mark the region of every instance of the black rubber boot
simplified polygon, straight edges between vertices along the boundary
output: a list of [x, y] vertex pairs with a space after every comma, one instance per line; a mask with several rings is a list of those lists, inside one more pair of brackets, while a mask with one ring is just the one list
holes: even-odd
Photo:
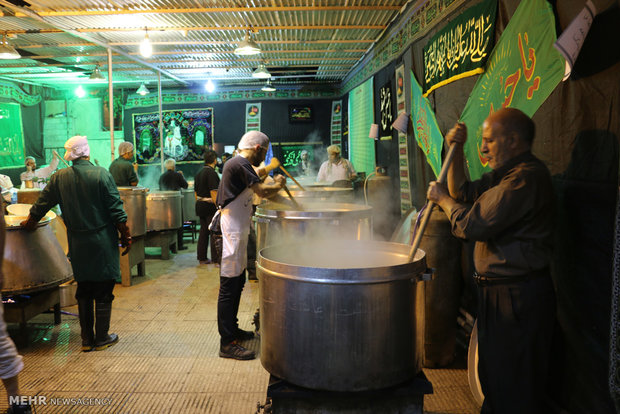
[[95, 336], [93, 331], [94, 319], [94, 312], [93, 308], [94, 302], [92, 299], [78, 299], [78, 307], [79, 319], [81, 330], [82, 345], [81, 350], [84, 352], [89, 352], [93, 350], [95, 345]]
[[119, 339], [116, 334], [108, 334], [111, 315], [112, 306], [111, 302], [104, 303], [96, 302], [95, 306], [96, 312], [96, 316], [95, 329], [96, 333], [95, 342], [95, 351], [101, 351], [117, 343]]

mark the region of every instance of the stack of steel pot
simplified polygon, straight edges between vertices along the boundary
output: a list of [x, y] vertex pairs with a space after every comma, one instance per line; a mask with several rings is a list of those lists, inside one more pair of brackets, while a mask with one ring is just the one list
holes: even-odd
[[405, 382], [415, 376], [420, 369], [416, 352], [415, 292], [417, 283], [426, 268], [424, 252], [419, 249], [413, 262], [408, 260], [410, 246], [396, 243], [373, 241], [351, 241], [347, 244], [331, 241], [309, 242], [270, 246], [260, 251], [257, 266], [260, 296], [261, 364], [272, 374], [296, 385], [313, 389], [336, 391], [361, 391], [385, 388]]
[[157, 231], [179, 229], [182, 225], [182, 194], [178, 191], [157, 191], [148, 193], [146, 200], [147, 218], [147, 231]]
[[137, 237], [145, 235], [147, 230], [146, 219], [146, 201], [148, 189], [143, 187], [125, 186], [118, 187], [121, 200], [123, 201], [123, 206], [128, 218], [127, 223], [132, 237]]
[[27, 231], [19, 225], [27, 218], [23, 216], [6, 216], [6, 235], [4, 257], [2, 268], [4, 279], [2, 292], [6, 294], [18, 294], [47, 289], [61, 284], [72, 278], [73, 273], [69, 262], [50, 226], [50, 217], [44, 217], [39, 223], [34, 231]]

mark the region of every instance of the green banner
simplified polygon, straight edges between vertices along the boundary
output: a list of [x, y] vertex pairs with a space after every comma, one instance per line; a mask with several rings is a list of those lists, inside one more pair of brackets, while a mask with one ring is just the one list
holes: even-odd
[[460, 119], [466, 124], [469, 136], [464, 148], [471, 179], [476, 179], [489, 170], [488, 163], [480, 151], [482, 139], [482, 124], [488, 115], [501, 108], [508, 107], [518, 108], [531, 117], [551, 93], [562, 79], [564, 72], [564, 59], [553, 46], [556, 39], [554, 17], [550, 4], [544, 0], [523, 0], [501, 36], [488, 61], [485, 73], [481, 75], [473, 89]]
[[24, 163], [24, 143], [21, 113], [21, 108], [19, 104], [13, 103], [0, 103], [0, 167], [15, 167], [19, 166], [23, 167]]
[[497, 5], [496, 0], [486, 0], [461, 13], [443, 29], [429, 40], [423, 51], [424, 59], [424, 97], [435, 89], [459, 79], [481, 73], [493, 46], [493, 39]]
[[27, 106], [31, 106], [39, 103], [42, 99], [41, 95], [30, 95], [21, 90], [18, 86], [13, 84], [9, 82], [5, 82], [0, 80], [0, 98], [4, 98], [11, 99], [23, 105]]
[[436, 176], [438, 178], [442, 163], [441, 155], [443, 144], [443, 137], [438, 127], [435, 115], [431, 108], [427, 98], [423, 96], [421, 87], [412, 72], [410, 72], [411, 80], [411, 113], [416, 140], [423, 151], [427, 160]]

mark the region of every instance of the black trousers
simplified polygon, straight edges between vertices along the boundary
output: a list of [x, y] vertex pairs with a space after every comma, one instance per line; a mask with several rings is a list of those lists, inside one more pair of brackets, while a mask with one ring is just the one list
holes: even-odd
[[237, 316], [242, 292], [246, 280], [245, 275], [245, 270], [239, 276], [233, 277], [220, 277], [220, 286], [218, 300], [218, 329], [221, 339], [221, 345], [226, 345], [232, 342], [235, 338], [239, 328]]
[[78, 300], [93, 300], [98, 303], [111, 303], [114, 298], [113, 291], [115, 284], [115, 280], [110, 280], [106, 281], [98, 282], [91, 281], [77, 282], [77, 287], [75, 297]]
[[[202, 261], [207, 260], [207, 252], [209, 245], [209, 241], [211, 233], [208, 227], [211, 222], [213, 215], [208, 216], [199, 217], [200, 221], [200, 227], [198, 240], [197, 245], [197, 260]], [[214, 247], [212, 242], [211, 245], [211, 260], [215, 263], [219, 263], [219, 260], [217, 254], [214, 254]]]
[[485, 399], [481, 410], [482, 414], [543, 414], [544, 410], [544, 399], [547, 382], [552, 335], [555, 321], [555, 294], [550, 276], [547, 276], [516, 283], [479, 286], [478, 331], [479, 349], [479, 376]]
[[248, 237], [247, 254], [247, 267], [248, 277], [254, 279], [256, 278], [256, 267], [257, 245], [256, 233], [253, 222], [250, 227], [250, 232]]

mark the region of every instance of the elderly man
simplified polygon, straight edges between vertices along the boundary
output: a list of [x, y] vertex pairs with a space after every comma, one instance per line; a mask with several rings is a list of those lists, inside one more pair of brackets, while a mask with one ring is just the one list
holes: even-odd
[[109, 170], [117, 186], [136, 186], [138, 183], [138, 178], [136, 173], [137, 165], [132, 163], [134, 155], [134, 147], [132, 143], [125, 141], [120, 143], [118, 149], [119, 157], [110, 164]]
[[357, 177], [356, 172], [351, 162], [341, 157], [341, 150], [339, 145], [332, 145], [327, 148], [328, 160], [323, 163], [320, 168], [317, 177], [317, 182], [325, 182], [332, 184], [335, 182], [344, 180], [351, 181]]
[[188, 188], [188, 184], [184, 177], [182, 172], [175, 170], [176, 166], [176, 162], [173, 158], [169, 158], [164, 162], [164, 166], [166, 170], [160, 177], [159, 182], [159, 186], [160, 190], [167, 191], [177, 191], [181, 189], [181, 188], [186, 189]]
[[25, 162], [26, 170], [20, 174], [21, 185], [21, 189], [30, 187], [26, 182], [31, 182], [33, 188], [44, 188], [46, 184], [47, 180], [56, 169], [59, 163], [59, 159], [55, 153], [49, 166], [38, 169], [37, 168], [35, 157], [29, 156], [25, 158]]
[[[69, 245], [69, 255], [77, 288], [76, 296], [78, 306], [82, 343], [82, 351], [103, 350], [119, 341], [117, 335], [108, 333], [110, 321], [115, 280], [120, 278], [119, 233], [121, 246], [126, 247], [123, 255], [129, 251], [131, 237], [126, 223], [127, 219], [117, 188], [110, 173], [102, 167], [94, 166], [90, 161], [90, 150], [86, 137], [76, 136], [69, 139], [65, 144], [65, 159], [73, 162], [72, 168], [64, 168], [54, 175], [33, 206], [27, 219], [22, 225], [27, 229], [34, 230], [39, 220], [56, 204], [60, 205], [67, 230]], [[93, 313], [93, 301], [96, 307]]]
[[448, 189], [436, 182], [431, 183], [428, 192], [428, 199], [439, 204], [451, 221], [453, 235], [475, 242], [474, 261], [479, 297], [478, 314], [479, 362], [480, 380], [485, 399], [480, 413], [511, 414], [534, 414], [546, 412], [543, 401], [548, 369], [548, 361], [555, 314], [555, 295], [549, 273], [554, 200], [550, 174], [545, 165], [530, 152], [536, 126], [528, 116], [515, 108], [506, 108], [493, 113], [483, 122], [481, 150], [493, 171], [472, 182], [466, 180], [465, 176], [462, 144], [467, 140], [467, 132], [464, 124], [458, 124], [445, 136], [449, 145], [457, 145], [454, 161], [448, 170]]
[[264, 159], [269, 147], [269, 138], [263, 133], [256, 130], [244, 134], [238, 145], [239, 154], [226, 162], [217, 194], [216, 204], [220, 209], [220, 219], [223, 244], [220, 272], [220, 287], [218, 301], [218, 330], [221, 337], [219, 357], [246, 360], [255, 359], [255, 353], [237, 342], [254, 338], [253, 332], [241, 330], [238, 326], [237, 316], [242, 292], [245, 282], [245, 271], [247, 263], [247, 245], [251, 222], [253, 193], [265, 198], [277, 198], [286, 181], [282, 175], [276, 175], [273, 185], [264, 184], [259, 177], [269, 172], [270, 166], [259, 169], [258, 175], [252, 166], [259, 166]]

